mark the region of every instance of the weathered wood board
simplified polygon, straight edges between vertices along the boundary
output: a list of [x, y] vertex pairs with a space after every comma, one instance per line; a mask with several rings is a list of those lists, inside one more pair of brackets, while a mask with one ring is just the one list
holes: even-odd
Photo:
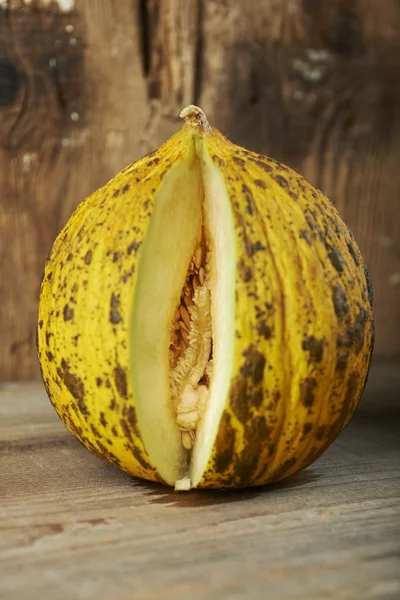
[[192, 492], [179, 494], [157, 485], [136, 481], [89, 454], [62, 425], [39, 384], [9, 384], [0, 386], [0, 600], [92, 600], [230, 600], [234, 599], [259, 600], [265, 598], [299, 600], [398, 600], [400, 594], [400, 373], [392, 369], [375, 369], [362, 402], [352, 422], [328, 451], [312, 466], [286, 482], [264, 488], [235, 492]]

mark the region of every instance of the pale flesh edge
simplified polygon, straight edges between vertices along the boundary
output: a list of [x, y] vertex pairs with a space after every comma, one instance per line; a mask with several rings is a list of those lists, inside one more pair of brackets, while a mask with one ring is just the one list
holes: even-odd
[[[146, 449], [153, 464], [165, 482], [179, 491], [187, 490], [198, 485], [206, 468], [218, 431], [219, 425], [228, 396], [232, 372], [235, 323], [235, 240], [233, 218], [230, 203], [221, 173], [209, 157], [200, 138], [196, 138], [191, 155], [171, 169], [166, 175], [157, 195], [149, 227], [144, 240], [138, 268], [138, 277], [134, 300], [131, 333], [131, 377], [139, 426]], [[173, 398], [171, 392], [171, 367], [170, 356], [171, 328], [195, 251], [206, 238], [209, 253], [207, 281], [211, 304], [212, 359], [209, 364], [208, 389], [201, 385], [206, 392], [196, 423], [190, 431], [193, 439], [190, 451], [183, 440], [182, 429], [177, 422], [177, 398]]]

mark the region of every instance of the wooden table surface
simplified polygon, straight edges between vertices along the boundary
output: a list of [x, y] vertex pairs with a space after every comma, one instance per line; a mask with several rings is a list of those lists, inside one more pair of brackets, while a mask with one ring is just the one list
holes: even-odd
[[312, 466], [286, 482], [260, 489], [232, 493], [195, 491], [179, 494], [159, 486], [136, 481], [88, 453], [61, 424], [39, 384], [3, 384], [0, 389], [0, 600], [94, 599], [98, 600], [181, 599], [210, 600], [229, 599], [355, 599], [400, 599], [400, 374], [394, 367], [373, 369], [367, 391], [353, 421], [328, 451]]

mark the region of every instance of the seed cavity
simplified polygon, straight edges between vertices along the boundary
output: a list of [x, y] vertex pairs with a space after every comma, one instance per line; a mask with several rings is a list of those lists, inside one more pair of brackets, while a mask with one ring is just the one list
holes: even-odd
[[202, 240], [196, 247], [190, 260], [186, 279], [181, 293], [180, 302], [176, 308], [171, 326], [171, 334], [169, 352], [171, 398], [175, 409], [176, 421], [181, 432], [181, 441], [184, 448], [188, 451], [192, 450], [196, 440], [196, 431], [207, 402], [212, 370], [212, 340], [210, 283], [211, 273], [211, 255], [203, 232]]

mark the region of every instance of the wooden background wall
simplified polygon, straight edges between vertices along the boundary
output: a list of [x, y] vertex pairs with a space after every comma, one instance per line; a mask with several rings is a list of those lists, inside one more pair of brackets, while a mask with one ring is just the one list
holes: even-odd
[[370, 268], [375, 289], [377, 334], [376, 359], [399, 359], [400, 349], [400, 0], [57, 0], [0, 0], [0, 380], [37, 378], [38, 370], [34, 346], [37, 303], [42, 267], [53, 240], [77, 203], [129, 162], [154, 148], [180, 126], [177, 116], [182, 106], [193, 102], [201, 105], [213, 123], [235, 142], [282, 160], [301, 172], [333, 200], [355, 234]]

